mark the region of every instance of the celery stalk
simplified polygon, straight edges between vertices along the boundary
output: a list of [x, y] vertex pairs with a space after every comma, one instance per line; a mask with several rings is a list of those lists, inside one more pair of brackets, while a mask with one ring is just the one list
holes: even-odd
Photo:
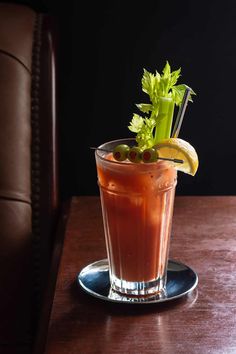
[[157, 119], [157, 123], [155, 129], [154, 145], [155, 144], [159, 143], [158, 142], [171, 136], [171, 130], [173, 118], [174, 108], [174, 102], [172, 98], [164, 97], [160, 97], [159, 109]]

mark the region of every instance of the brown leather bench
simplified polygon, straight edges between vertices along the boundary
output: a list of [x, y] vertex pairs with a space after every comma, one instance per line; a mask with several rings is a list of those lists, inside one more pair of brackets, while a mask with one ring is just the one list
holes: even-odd
[[0, 353], [31, 353], [41, 309], [42, 301], [47, 284], [47, 276], [51, 261], [58, 210], [57, 157], [56, 98], [56, 80], [55, 37], [52, 21], [48, 16], [36, 13], [31, 9], [25, 6], [0, 3], [0, 10]]

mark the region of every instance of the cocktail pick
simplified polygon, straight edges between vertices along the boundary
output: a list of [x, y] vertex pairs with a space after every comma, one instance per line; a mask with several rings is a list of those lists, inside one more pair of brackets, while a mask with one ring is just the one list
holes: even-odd
[[[181, 159], [171, 158], [166, 158], [157, 156], [159, 157], [156, 159], [170, 161], [175, 163], [179, 163], [183, 164], [185, 162]], [[106, 149], [94, 147], [90, 147], [91, 150], [97, 150], [106, 152], [111, 153], [114, 151]]]
[[191, 88], [189, 87], [187, 87], [185, 91], [183, 99], [180, 107], [178, 113], [173, 130], [171, 138], [177, 138], [179, 134], [180, 130], [183, 120], [186, 109], [190, 94], [191, 94]]
[[110, 153], [113, 151], [111, 150], [100, 148], [94, 147], [90, 147], [91, 150], [97, 150], [106, 152]]

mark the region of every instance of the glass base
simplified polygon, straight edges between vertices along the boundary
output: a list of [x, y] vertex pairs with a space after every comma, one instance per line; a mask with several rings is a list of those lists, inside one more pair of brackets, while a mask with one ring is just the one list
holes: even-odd
[[147, 282], [144, 281], [140, 282], [134, 282], [122, 280], [113, 275], [111, 276], [110, 277], [111, 286], [112, 290], [121, 294], [133, 296], [149, 296], [160, 294], [160, 296], [165, 296], [166, 290], [165, 291], [166, 282], [163, 278], [159, 278], [156, 280], [151, 281]]
[[[139, 296], [125, 295], [115, 291], [111, 287], [109, 273], [108, 259], [103, 259], [88, 265], [81, 270], [77, 277], [78, 284], [83, 290], [91, 296], [106, 301], [116, 303], [135, 304], [135, 305], [160, 303], [177, 299], [186, 295], [193, 291], [196, 287], [198, 283], [198, 275], [189, 267], [181, 263], [170, 260], [168, 261], [166, 291], [166, 295], [159, 294], [155, 295]], [[194, 302], [197, 297], [197, 292], [194, 298]]]

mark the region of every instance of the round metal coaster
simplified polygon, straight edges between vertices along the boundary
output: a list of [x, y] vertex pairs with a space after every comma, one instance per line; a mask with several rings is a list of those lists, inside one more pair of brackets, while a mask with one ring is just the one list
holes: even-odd
[[81, 286], [84, 291], [93, 296], [106, 301], [121, 303], [146, 304], [164, 302], [179, 298], [191, 292], [198, 284], [198, 277], [196, 272], [186, 265], [172, 260], [168, 262], [166, 291], [165, 295], [157, 295], [145, 297], [131, 297], [119, 294], [113, 291], [110, 286], [109, 276], [108, 259], [103, 259], [90, 264], [81, 270], [77, 277], [78, 284]]

